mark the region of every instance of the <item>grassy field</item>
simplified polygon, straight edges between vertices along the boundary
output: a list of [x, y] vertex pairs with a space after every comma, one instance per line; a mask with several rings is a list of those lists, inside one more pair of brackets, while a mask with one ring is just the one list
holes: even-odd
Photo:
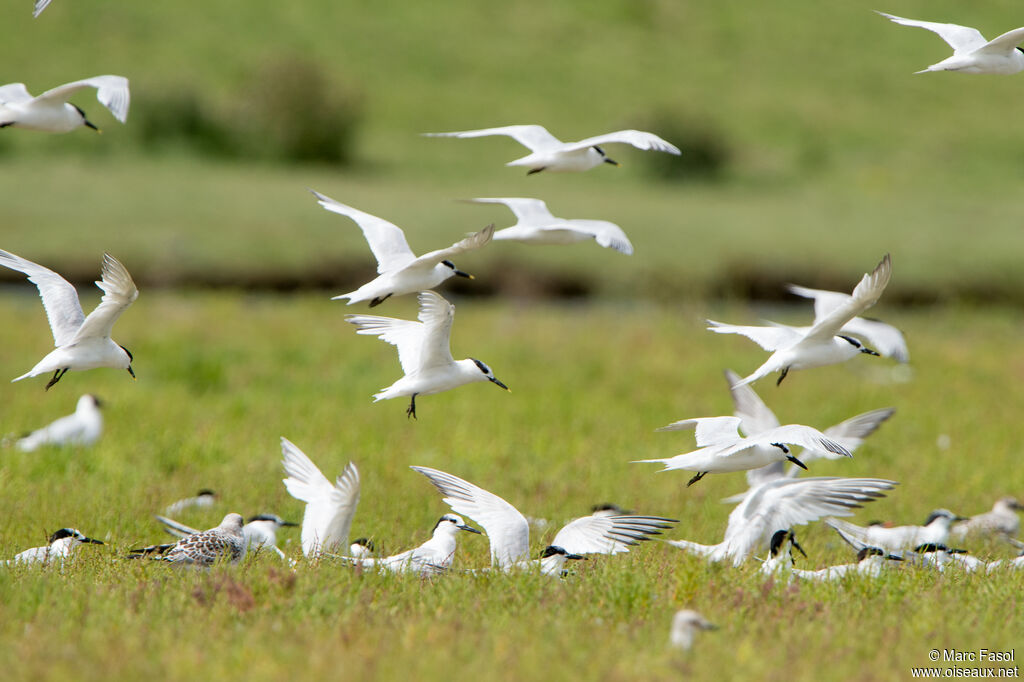
[[[972, 25], [991, 37], [1020, 24], [1019, 3], [905, 0], [889, 5], [622, 0], [547, 4], [270, 2], [58, 0], [36, 21], [26, 0], [1, 7], [8, 82], [24, 81], [32, 93], [102, 72], [124, 74], [132, 83], [132, 114], [121, 127], [88, 95], [74, 99], [105, 132], [53, 136], [0, 129], [1, 246], [85, 282], [94, 278], [104, 249], [121, 258], [142, 286], [142, 298], [118, 324], [116, 338], [135, 353], [138, 383], [111, 369], [69, 375], [47, 393], [42, 378], [1, 388], [0, 433], [18, 433], [70, 412], [81, 392], [95, 392], [107, 401], [107, 433], [90, 451], [0, 452], [0, 557], [9, 557], [68, 524], [108, 543], [84, 549], [66, 570], [0, 569], [0, 677], [14, 680], [243, 678], [449, 679], [455, 675], [499, 678], [857, 680], [907, 679], [933, 648], [1004, 649], [1021, 644], [1021, 577], [897, 572], [878, 580], [823, 586], [767, 584], [755, 568], [708, 567], [658, 542], [625, 555], [582, 562], [568, 580], [452, 574], [433, 581], [359, 573], [328, 562], [291, 571], [271, 556], [195, 574], [120, 559], [129, 547], [164, 539], [150, 515], [205, 486], [219, 491], [221, 503], [180, 520], [208, 528], [229, 511], [302, 516], [281, 484], [279, 437], [291, 438], [331, 477], [352, 459], [362, 471], [363, 495], [353, 530], [393, 552], [421, 543], [446, 506], [410, 464], [448, 470], [508, 499], [530, 516], [569, 520], [603, 500], [681, 520], [669, 537], [716, 542], [730, 509], [717, 501], [742, 489], [742, 476], [711, 476], [685, 490], [686, 477], [628, 462], [690, 450], [691, 436], [653, 432], [673, 419], [730, 412], [722, 368], [750, 372], [764, 357], [750, 342], [704, 333], [702, 320], [807, 319], [808, 309], [749, 307], [739, 301], [776, 297], [783, 281], [845, 289], [890, 251], [896, 274], [876, 314], [904, 328], [912, 348], [911, 372], [871, 357], [757, 387], [783, 420], [825, 427], [862, 411], [894, 405], [897, 415], [849, 461], [817, 463], [812, 474], [891, 477], [902, 485], [855, 518], [919, 522], [936, 506], [977, 514], [1003, 494], [1024, 495], [1017, 464], [1024, 356], [1019, 352], [1024, 284], [1023, 127], [1015, 125], [1021, 79], [913, 73], [949, 53], [934, 34], [890, 24], [870, 10]], [[330, 300], [373, 270], [358, 228], [316, 206], [308, 187], [402, 225], [417, 253], [447, 244], [490, 222], [511, 224], [505, 209], [456, 203], [472, 196], [536, 196], [560, 216], [614, 220], [637, 247], [630, 258], [591, 245], [545, 249], [497, 243], [456, 262], [479, 277], [463, 293], [495, 293], [495, 299], [458, 298], [453, 354], [484, 359], [514, 393], [479, 385], [419, 400], [419, 422], [407, 421], [401, 400], [372, 405], [370, 395], [399, 377], [393, 348], [356, 335]], [[528, 177], [502, 164], [524, 153], [510, 139], [433, 140], [418, 133], [539, 122], [566, 140], [631, 126], [653, 130], [682, 146], [684, 161], [713, 151], [711, 165], [666, 179], [654, 154], [612, 149], [624, 168]], [[16, 273], [0, 292], [0, 378], [22, 375], [51, 345], [35, 291]], [[281, 161], [281, 138], [354, 119], [349, 164]], [[681, 607], [696, 608], [722, 627], [688, 656], [666, 650], [670, 616]], [[810, 568], [849, 561], [851, 553], [820, 525], [800, 532]], [[457, 566], [486, 565], [486, 538], [462, 537]], [[412, 317], [415, 303], [396, 299], [381, 314]], [[1010, 556], [1006, 548], [982, 542], [969, 547], [980, 556]], [[298, 556], [298, 532], [285, 530], [278, 544]], [[541, 295], [561, 292], [593, 301], [539, 302]], [[323, 88], [298, 93], [283, 86], [319, 81]]]
[[[182, 680], [198, 674], [232, 678], [322, 677], [337, 672], [372, 679], [483, 674], [505, 680], [567, 675], [599, 679], [673, 679], [682, 674], [788, 680], [819, 680], [825, 659], [833, 679], [906, 679], [932, 648], [1009, 648], [1021, 642], [1020, 575], [973, 576], [910, 572], [842, 585], [785, 587], [759, 578], [755, 562], [739, 570], [708, 566], [656, 542], [623, 556], [586, 561], [564, 582], [530, 575], [478, 577], [455, 574], [433, 581], [358, 573], [330, 562], [289, 571], [271, 556], [209, 572], [180, 572], [120, 559], [127, 548], [163, 537], [149, 515], [204, 486], [222, 496], [216, 508], [183, 516], [184, 522], [208, 528], [229, 510], [301, 518], [301, 507], [281, 486], [279, 436], [293, 439], [332, 477], [351, 458], [362, 472], [363, 493], [353, 532], [374, 537], [389, 553], [420, 543], [445, 507], [430, 485], [406, 467], [419, 464], [445, 469], [495, 491], [532, 516], [566, 520], [605, 500], [681, 520], [669, 537], [713, 542], [720, 538], [729, 509], [716, 500], [742, 488], [742, 475], [712, 476], [685, 490], [685, 474], [658, 474], [653, 466], [627, 462], [690, 450], [691, 436], [652, 431], [677, 418], [728, 413], [731, 407], [720, 368], [750, 370], [763, 354], [742, 339], [723, 339], [700, 330], [703, 316], [744, 322], [755, 313], [742, 307], [524, 304], [459, 300], [452, 351], [485, 359], [514, 392], [478, 385], [419, 400], [419, 422], [407, 421], [400, 400], [371, 405], [370, 394], [398, 376], [392, 348], [352, 333], [340, 307], [323, 297], [147, 293], [119, 324], [118, 339], [135, 352], [138, 383], [112, 369], [69, 375], [47, 393], [40, 379], [7, 387], [2, 429], [17, 432], [71, 410], [79, 393], [92, 390], [108, 401], [106, 434], [95, 448], [81, 451], [1, 452], [0, 557], [40, 543], [47, 531], [70, 524], [110, 545], [84, 548], [66, 571], [0, 570], [0, 653], [11, 679], [111, 679], [147, 674]], [[890, 362], [872, 359], [791, 375], [781, 387], [757, 387], [782, 419], [825, 427], [860, 411], [894, 405], [898, 413], [850, 461], [817, 463], [812, 474], [887, 476], [902, 483], [891, 495], [859, 513], [855, 520], [919, 521], [935, 506], [978, 514], [997, 496], [1020, 493], [1015, 422], [1024, 365], [1016, 346], [1021, 326], [1012, 311], [951, 309], [919, 313], [890, 308], [878, 310], [907, 331], [914, 359], [912, 381], [895, 381]], [[0, 376], [18, 376], [49, 346], [47, 330], [35, 297], [9, 294], [0, 299]], [[666, 651], [667, 627], [674, 609], [693, 606], [722, 627], [687, 657]], [[802, 529], [808, 568], [848, 561], [851, 553], [821, 525]], [[457, 566], [487, 565], [486, 539], [463, 537]], [[288, 554], [299, 554], [298, 533], [285, 530], [279, 542]], [[388, 302], [388, 315], [410, 315], [410, 301]], [[1003, 547], [974, 543], [981, 556], [1008, 556]], [[949, 436], [949, 450], [936, 447], [940, 433]]]

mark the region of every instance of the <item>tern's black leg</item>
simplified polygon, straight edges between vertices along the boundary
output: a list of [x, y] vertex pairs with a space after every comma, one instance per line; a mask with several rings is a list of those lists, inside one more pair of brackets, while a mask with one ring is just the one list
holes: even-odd
[[407, 414], [407, 418], [416, 418], [415, 400], [416, 394], [413, 394], [411, 398], [410, 404], [406, 412]]
[[547, 168], [545, 167], [539, 167], [541, 168], [536, 168], [529, 170], [527, 174], [529, 175], [534, 174], [541, 172]]
[[687, 487], [689, 487], [703, 478], [708, 472], [699, 472], [687, 482]]
[[369, 307], [374, 307], [382, 303], [389, 298], [393, 294], [389, 293], [383, 297], [376, 297], [370, 302]]
[[786, 459], [798, 466], [806, 470], [808, 469], [804, 463], [802, 463], [797, 457], [788, 454]]
[[68, 370], [68, 368], [63, 368], [55, 371], [54, 375], [45, 387], [44, 391], [47, 390], [52, 386], [57, 383]]
[[780, 385], [787, 375], [789, 370], [789, 367], [784, 367], [786, 368], [783, 368], [779, 377], [777, 381], [777, 386]]

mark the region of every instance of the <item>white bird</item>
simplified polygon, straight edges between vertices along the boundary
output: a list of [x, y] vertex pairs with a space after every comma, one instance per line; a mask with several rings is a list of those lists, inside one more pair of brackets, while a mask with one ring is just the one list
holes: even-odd
[[126, 122], [130, 97], [128, 80], [122, 76], [102, 75], [61, 85], [33, 98], [23, 83], [13, 83], [0, 86], [0, 128], [9, 126], [54, 133], [66, 133], [84, 125], [99, 132], [97, 127], [87, 119], [83, 110], [67, 100], [85, 88], [97, 89], [97, 99], [122, 123]]
[[494, 241], [506, 240], [541, 245], [565, 245], [594, 240], [601, 246], [629, 255], [633, 254], [633, 248], [628, 238], [619, 226], [609, 221], [585, 219], [565, 219], [552, 216], [543, 200], [528, 198], [475, 198], [467, 201], [472, 203], [491, 204], [502, 204], [508, 207], [518, 219], [515, 225], [496, 231], [493, 236]]
[[891, 258], [887, 253], [873, 271], [862, 278], [849, 299], [826, 316], [816, 320], [807, 330], [781, 325], [768, 327], [728, 325], [710, 320], [708, 329], [717, 333], [728, 334], [736, 333], [746, 336], [766, 350], [774, 352], [769, 359], [750, 375], [737, 383], [745, 385], [777, 371], [781, 372], [776, 384], [780, 384], [790, 370], [808, 369], [846, 361], [862, 353], [878, 355], [877, 351], [864, 347], [858, 340], [840, 333], [842, 327], [876, 302], [886, 287], [891, 277]]
[[507, 163], [506, 165], [528, 167], [528, 175], [546, 170], [553, 172], [577, 172], [589, 170], [604, 163], [619, 166], [618, 162], [609, 158], [600, 145], [615, 143], [629, 144], [639, 149], [659, 151], [680, 155], [680, 149], [652, 133], [634, 130], [622, 130], [573, 142], [561, 142], [540, 125], [513, 125], [509, 126], [475, 130], [424, 134], [431, 137], [447, 137], [468, 138], [499, 135], [509, 136], [530, 150], [531, 154]]
[[60, 418], [51, 423], [20, 438], [14, 444], [20, 451], [31, 452], [45, 445], [64, 446], [92, 446], [102, 435], [103, 421], [101, 410], [102, 402], [93, 394], [84, 394], [79, 399], [74, 413]]
[[33, 17], [37, 18], [41, 12], [47, 8], [51, 1], [52, 0], [36, 0], [34, 6]]
[[104, 254], [102, 280], [95, 283], [104, 293], [99, 305], [86, 317], [83, 312], [75, 288], [58, 274], [44, 267], [0, 249], [0, 265], [24, 273], [37, 287], [50, 324], [56, 348], [47, 355], [29, 372], [12, 380], [16, 381], [50, 372], [55, 372], [45, 388], [50, 389], [69, 370], [85, 370], [103, 367], [126, 369], [134, 380], [135, 375], [131, 365], [134, 356], [126, 349], [110, 339], [113, 324], [138, 296], [138, 291], [129, 273], [119, 261], [109, 254]]
[[398, 554], [383, 558], [345, 557], [349, 563], [366, 568], [374, 568], [391, 572], [416, 572], [422, 575], [430, 575], [445, 571], [451, 567], [457, 546], [456, 537], [459, 530], [480, 534], [479, 530], [465, 524], [462, 518], [454, 514], [444, 514], [438, 521], [434, 528], [430, 539], [416, 548]]
[[288, 476], [283, 482], [289, 494], [297, 499], [306, 503], [301, 532], [303, 554], [308, 557], [316, 556], [323, 552], [335, 552], [348, 546], [348, 538], [360, 497], [360, 479], [358, 470], [354, 463], [350, 462], [332, 484], [304, 452], [287, 439], [282, 437], [283, 468]]
[[654, 516], [618, 515], [596, 514], [571, 521], [558, 532], [537, 562], [529, 562], [529, 522], [513, 505], [498, 496], [456, 476], [428, 467], [412, 466], [411, 468], [427, 477], [444, 497], [443, 501], [455, 512], [468, 517], [482, 526], [489, 540], [492, 566], [503, 571], [536, 567], [545, 575], [561, 575], [566, 560], [582, 558], [587, 554], [612, 554], [630, 551], [629, 547], [660, 533], [678, 521]]
[[164, 513], [170, 516], [176, 515], [187, 509], [194, 507], [203, 508], [210, 507], [216, 502], [216, 494], [213, 490], [207, 489], [200, 489], [196, 496], [181, 499], [167, 506]]
[[685, 551], [706, 557], [711, 561], [732, 560], [734, 566], [739, 566], [754, 553], [768, 549], [771, 538], [778, 530], [806, 524], [826, 516], [850, 516], [853, 510], [884, 496], [884, 492], [898, 484], [894, 481], [869, 478], [814, 477], [798, 479], [779, 479], [765, 483], [750, 491], [746, 497], [730, 514], [723, 541], [716, 545], [705, 545], [683, 540], [666, 542]]
[[800, 446], [812, 451], [824, 449], [840, 456], [852, 457], [851, 453], [841, 444], [817, 430], [807, 426], [794, 424], [776, 427], [744, 437], [738, 432], [742, 420], [735, 415], [681, 420], [659, 429], [657, 431], [695, 430], [696, 443], [700, 449], [668, 458], [638, 460], [637, 463], [660, 463], [665, 465], [664, 471], [680, 469], [698, 472], [686, 485], [693, 485], [708, 473], [725, 473], [759, 468], [776, 461], [790, 461], [806, 470], [805, 464], [791, 454], [789, 446]]
[[1024, 506], [1015, 498], [1010, 496], [997, 499], [991, 511], [973, 516], [952, 526], [951, 535], [957, 539], [962, 539], [970, 535], [995, 535], [1013, 539], [1019, 531], [1020, 521], [1017, 512], [1024, 510]]
[[1024, 27], [1009, 31], [990, 41], [986, 40], [979, 31], [973, 28], [954, 24], [929, 22], [903, 18], [882, 12], [877, 13], [898, 24], [926, 29], [935, 33], [945, 41], [955, 51], [952, 56], [915, 73], [922, 73], [940, 71], [956, 71], [973, 74], [992, 74], [1011, 75], [1024, 70], [1024, 50], [1017, 46], [1024, 41]]
[[[909, 350], [902, 332], [897, 328], [884, 322], [870, 318], [854, 317], [839, 329], [842, 334], [851, 335], [862, 339], [864, 343], [879, 352], [881, 356], [891, 358], [901, 363], [909, 363]], [[847, 303], [851, 296], [844, 293], [815, 289], [791, 284], [786, 287], [794, 295], [814, 300], [815, 321], [829, 316], [834, 310]]]
[[450, 336], [455, 307], [433, 291], [424, 291], [419, 294], [419, 322], [367, 315], [347, 315], [344, 320], [356, 326], [358, 334], [378, 336], [382, 340], [397, 347], [399, 362], [405, 374], [402, 378], [374, 395], [374, 401], [406, 396], [411, 398], [407, 416], [416, 417], [415, 402], [416, 396], [434, 394], [479, 381], [489, 381], [508, 391], [508, 387], [496, 378], [492, 370], [482, 361], [472, 358], [455, 361], [450, 352]]
[[340, 203], [317, 192], [312, 191], [319, 204], [327, 210], [350, 218], [359, 225], [370, 248], [378, 262], [378, 277], [352, 292], [333, 297], [332, 300], [348, 299], [348, 305], [370, 300], [370, 307], [374, 307], [393, 295], [399, 296], [434, 288], [452, 276], [458, 276], [473, 279], [472, 275], [457, 269], [450, 258], [464, 252], [477, 249], [487, 244], [495, 233], [493, 224], [448, 247], [430, 252], [418, 257], [411, 250], [400, 227], [385, 220]]
[[187, 565], [209, 566], [221, 560], [227, 560], [235, 564], [245, 555], [246, 544], [242, 531], [244, 523], [242, 516], [236, 513], [228, 513], [218, 526], [198, 533], [188, 535], [177, 542], [162, 556], [156, 559], [176, 564]]
[[78, 530], [73, 528], [63, 528], [50, 535], [47, 545], [26, 550], [16, 555], [13, 559], [3, 562], [7, 564], [45, 564], [53, 560], [63, 564], [64, 560], [69, 557], [74, 549], [80, 545], [86, 543], [103, 545], [104, 542], [87, 537]]
[[[763, 402], [750, 385], [739, 385], [740, 377], [730, 370], [726, 370], [725, 375], [734, 405], [734, 415], [741, 419], [740, 432], [747, 434], [761, 433], [778, 427], [780, 423], [773, 411]], [[838, 443], [852, 453], [895, 412], [895, 408], [884, 408], [860, 414], [826, 429], [822, 433], [828, 438]], [[777, 460], [763, 467], [748, 470], [746, 474], [748, 487], [752, 488], [761, 483], [783, 477], [795, 478], [799, 470], [795, 464], [786, 472], [783, 460]], [[801, 451], [798, 459], [805, 464], [821, 458], [836, 459], [841, 455], [822, 449]], [[738, 503], [746, 493], [727, 498], [723, 502]]]
[[[285, 555], [276, 545], [277, 531], [284, 527], [293, 527], [299, 525], [272, 514], [260, 514], [249, 518], [242, 529], [245, 553], [258, 551], [262, 549], [275, 552], [280, 558], [285, 559]], [[168, 533], [176, 537], [181, 538], [201, 532], [197, 529], [193, 528], [167, 517], [156, 515], [155, 518], [163, 525]], [[132, 553], [148, 554], [156, 552], [165, 553], [175, 545], [166, 545], [156, 545], [133, 551]]]
[[889, 567], [893, 561], [904, 561], [902, 556], [891, 554], [879, 548], [864, 547], [857, 552], [857, 562], [831, 566], [816, 570], [792, 569], [792, 574], [802, 580], [825, 582], [840, 580], [849, 575], [857, 575], [872, 578], [876, 578], [881, 575], [882, 571]]
[[1009, 570], [1017, 570], [1024, 569], [1024, 551], [1017, 557], [1008, 561], [1000, 560], [992, 561], [987, 564], [986, 571], [989, 573], [1002, 569]]
[[701, 631], [717, 630], [719, 627], [708, 621], [696, 611], [687, 609], [677, 611], [673, 618], [670, 631], [669, 642], [671, 647], [680, 650], [687, 651], [692, 648], [697, 633]]
[[[900, 560], [916, 566], [934, 568], [942, 572], [949, 566], [954, 566], [962, 569], [966, 572], [973, 572], [987, 566], [985, 562], [968, 555], [966, 550], [949, 548], [945, 543], [928, 541], [915, 546], [911, 549], [906, 549], [890, 555], [885, 548], [875, 547], [867, 544], [863, 535], [836, 525], [836, 520], [825, 520], [839, 534], [841, 538], [861, 553], [868, 551], [878, 554], [884, 554], [887, 560]], [[937, 511], [948, 513], [944, 509]]]
[[826, 524], [832, 527], [852, 544], [851, 538], [862, 545], [876, 547], [889, 551], [903, 550], [927, 544], [944, 545], [949, 537], [951, 524], [955, 521], [966, 519], [946, 509], [937, 509], [930, 514], [922, 526], [911, 525], [892, 527], [877, 525], [863, 527], [837, 519], [827, 519]]

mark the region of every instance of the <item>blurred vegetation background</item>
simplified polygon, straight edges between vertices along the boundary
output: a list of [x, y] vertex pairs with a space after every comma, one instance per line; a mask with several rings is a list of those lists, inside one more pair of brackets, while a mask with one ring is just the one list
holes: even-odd
[[[533, 196], [546, 200], [555, 215], [613, 220], [632, 237], [637, 254], [629, 259], [588, 245], [547, 249], [499, 243], [461, 260], [460, 267], [484, 276], [466, 292], [702, 298], [707, 296], [776, 297], [787, 280], [843, 288], [891, 250], [897, 269], [887, 300], [904, 302], [1022, 300], [1024, 129], [1015, 113], [1021, 78], [911, 73], [946, 56], [947, 46], [930, 32], [892, 25], [863, 2], [816, 5], [786, 0], [762, 8], [737, 0], [709, 3], [675, 0], [610, 0], [558, 3], [370, 3], [329, 1], [218, 3], [127, 3], [120, 0], [58, 0], [35, 21], [21, 2], [0, 9], [7, 36], [3, 82], [23, 81], [34, 94], [66, 81], [104, 73], [124, 74], [133, 86], [128, 125], [118, 125], [87, 92], [74, 100], [105, 130], [57, 136], [7, 129], [0, 132], [0, 184], [4, 189], [3, 247], [85, 281], [93, 278], [102, 249], [117, 254], [144, 285], [347, 288], [374, 266], [356, 225], [318, 209], [307, 186], [401, 225], [416, 252], [436, 248], [494, 220], [500, 228], [512, 222], [502, 207], [467, 206], [452, 200], [474, 196]], [[419, 133], [538, 122], [567, 141], [628, 126], [654, 130], [683, 148], [682, 157], [614, 148], [623, 168], [531, 177], [502, 165], [525, 151], [509, 138], [430, 139]], [[968, 7], [952, 0], [902, 1], [877, 8], [905, 16], [962, 22], [992, 37], [1020, 23], [1019, 4], [1003, 0]]]

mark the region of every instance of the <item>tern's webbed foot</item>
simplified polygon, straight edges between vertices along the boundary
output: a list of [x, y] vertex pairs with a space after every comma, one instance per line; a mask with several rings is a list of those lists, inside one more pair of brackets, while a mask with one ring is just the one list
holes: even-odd
[[59, 381], [62, 377], [68, 370], [68, 368], [63, 368], [55, 371], [54, 375], [51, 379], [46, 385], [44, 390], [47, 390]]
[[804, 463], [803, 463], [796, 457], [791, 455], [787, 455], [787, 460], [804, 469], [805, 470], [809, 470]]
[[687, 487], [689, 487], [703, 478], [708, 472], [699, 472], [688, 481]]

